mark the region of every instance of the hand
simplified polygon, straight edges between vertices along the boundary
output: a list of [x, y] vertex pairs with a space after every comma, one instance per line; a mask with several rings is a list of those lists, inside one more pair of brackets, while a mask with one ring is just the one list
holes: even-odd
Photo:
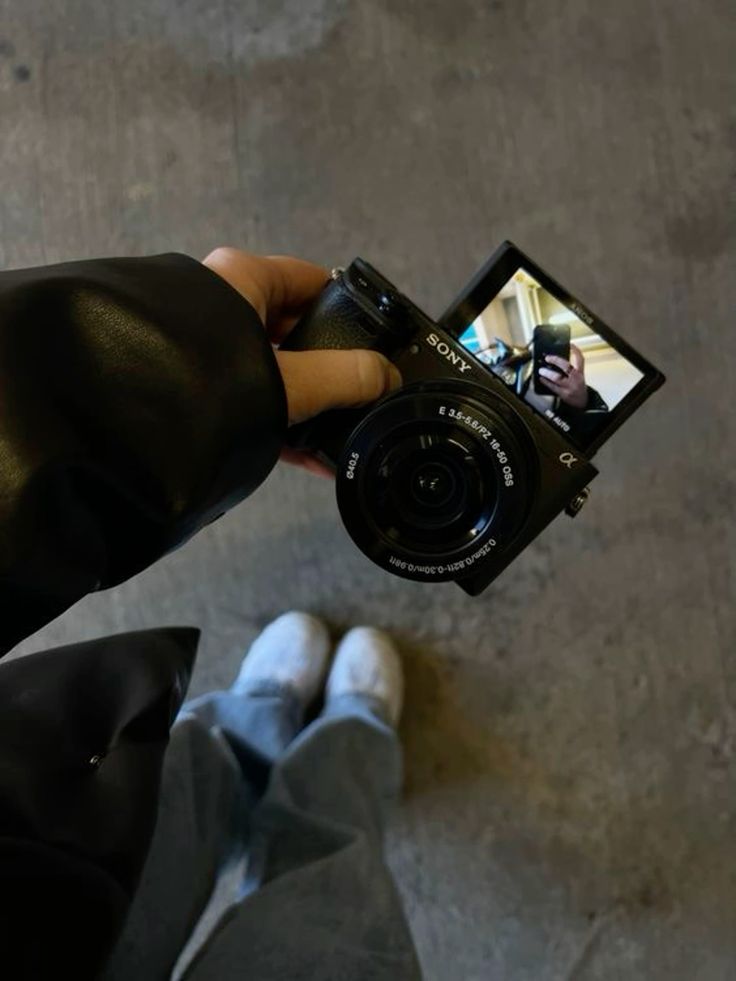
[[[380, 353], [363, 350], [315, 350], [302, 352], [275, 351], [287, 394], [289, 425], [304, 421], [328, 409], [357, 406], [376, 400], [402, 383], [397, 369]], [[218, 248], [207, 256], [204, 263], [237, 290], [250, 302], [263, 322], [268, 337], [273, 344], [281, 343], [303, 313], [325, 286], [329, 278], [325, 269], [302, 260], [284, 256], [258, 256], [230, 248]], [[331, 472], [309, 454], [287, 448], [282, 451], [282, 459], [321, 474], [331, 476]]]
[[553, 369], [539, 368], [539, 375], [546, 387], [564, 402], [575, 408], [585, 409], [588, 402], [588, 391], [584, 374], [584, 356], [577, 346], [570, 344], [570, 361], [555, 355], [546, 355], [545, 361], [558, 367], [564, 372], [563, 376]]

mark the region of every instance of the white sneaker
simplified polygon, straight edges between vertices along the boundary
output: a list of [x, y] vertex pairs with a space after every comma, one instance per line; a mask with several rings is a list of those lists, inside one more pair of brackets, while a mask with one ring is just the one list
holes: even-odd
[[402, 709], [404, 684], [401, 660], [393, 641], [386, 633], [372, 627], [355, 627], [345, 635], [338, 646], [327, 682], [326, 691], [327, 700], [347, 694], [367, 695], [380, 702], [386, 719], [393, 727], [397, 726]]
[[238, 676], [230, 690], [237, 694], [248, 694], [262, 687], [274, 685], [289, 688], [305, 706], [313, 700], [323, 687], [328, 667], [331, 644], [328, 629], [322, 621], [311, 615], [291, 610], [270, 623], [253, 642], [242, 663]]

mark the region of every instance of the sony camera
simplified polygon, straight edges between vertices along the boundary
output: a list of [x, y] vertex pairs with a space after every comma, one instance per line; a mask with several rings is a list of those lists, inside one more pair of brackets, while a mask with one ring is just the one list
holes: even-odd
[[363, 552], [379, 566], [401, 577], [428, 582], [454, 581], [470, 595], [477, 595], [559, 514], [576, 515], [588, 497], [588, 484], [598, 474], [590, 458], [615, 429], [665, 380], [660, 373], [509, 241], [498, 249], [436, 323], [366, 262], [357, 258], [345, 269], [335, 270], [327, 286], [281, 347], [291, 350], [367, 348], [383, 352], [402, 373], [403, 387], [365, 409], [332, 411], [290, 431], [291, 444], [312, 452], [335, 469], [338, 508], [348, 533]]

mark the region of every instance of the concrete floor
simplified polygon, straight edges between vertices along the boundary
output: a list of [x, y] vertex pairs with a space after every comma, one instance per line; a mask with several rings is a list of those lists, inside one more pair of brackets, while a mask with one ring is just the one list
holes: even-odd
[[657, 4], [631, 0], [484, 0], [241, 0], [135, 0], [104, 4], [88, 0], [0, 0], [0, 265], [7, 267], [86, 256], [180, 250], [200, 255], [219, 243], [300, 254], [331, 265], [363, 253], [431, 311], [438, 313], [499, 240], [512, 237], [667, 372], [669, 383], [602, 451], [592, 500], [575, 523], [563, 517], [480, 599], [470, 599], [453, 586], [431, 588], [395, 580], [363, 560], [340, 527], [330, 485], [280, 468], [252, 500], [136, 581], [82, 603], [19, 650], [159, 623], [196, 622], [206, 631], [193, 691], [228, 683], [247, 644], [265, 622], [287, 607], [310, 608], [340, 627], [367, 621], [392, 629], [402, 643], [408, 675], [406, 801], [391, 831], [390, 852], [429, 981], [716, 980], [736, 979], [736, 893], [734, 587], [736, 462], [733, 208], [733, 12], [726, 0]]

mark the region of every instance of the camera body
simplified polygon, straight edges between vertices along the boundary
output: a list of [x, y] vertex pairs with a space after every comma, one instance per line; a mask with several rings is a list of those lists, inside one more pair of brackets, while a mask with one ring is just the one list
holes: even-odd
[[375, 404], [359, 410], [333, 410], [291, 431], [291, 444], [311, 451], [335, 468], [338, 505], [348, 532], [364, 553], [380, 566], [401, 577], [428, 582], [454, 581], [468, 594], [477, 595], [562, 511], [574, 516], [588, 497], [587, 485], [598, 473], [584, 453], [510, 392], [506, 385], [366, 262], [358, 258], [344, 270], [339, 270], [281, 347], [291, 350], [366, 348], [385, 354], [402, 373], [403, 387]]

